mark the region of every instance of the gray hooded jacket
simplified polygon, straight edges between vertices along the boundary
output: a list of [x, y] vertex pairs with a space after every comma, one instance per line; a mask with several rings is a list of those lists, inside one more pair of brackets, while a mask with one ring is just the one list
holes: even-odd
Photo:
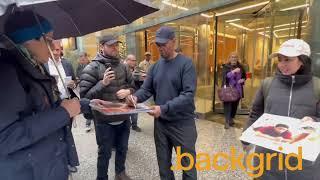
[[[254, 123], [263, 113], [267, 113], [284, 116], [289, 116], [295, 118], [301, 119], [306, 116], [310, 116], [316, 121], [320, 122], [320, 111], [319, 100], [317, 94], [319, 92], [314, 92], [312, 77], [310, 72], [303, 73], [298, 75], [290, 76], [286, 76], [278, 72], [272, 81], [267, 95], [263, 93], [263, 83], [257, 93], [253, 103], [246, 129]], [[278, 157], [271, 159], [271, 170], [266, 170], [264, 167], [264, 172], [261, 179], [266, 180], [320, 180], [320, 160], [319, 156], [315, 162], [303, 161], [302, 165], [303, 169], [302, 171], [291, 171], [287, 169], [282, 170], [278, 170], [279, 165], [278, 161]], [[257, 146], [255, 150], [258, 153], [275, 153], [274, 151]], [[295, 158], [291, 158], [290, 164], [292, 167], [296, 167], [297, 162]], [[259, 164], [259, 160], [255, 159], [255, 166]], [[320, 144], [315, 144], [315, 147], [319, 148]], [[266, 165], [266, 160], [263, 164]]]

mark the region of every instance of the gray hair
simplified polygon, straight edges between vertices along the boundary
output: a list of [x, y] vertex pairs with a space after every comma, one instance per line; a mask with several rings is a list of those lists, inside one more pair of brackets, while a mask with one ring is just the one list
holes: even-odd
[[87, 56], [89, 55], [85, 52], [79, 52], [78, 56], [79, 54], [79, 57], [84, 56], [88, 57]]
[[128, 54], [125, 60], [126, 62], [129, 58], [130, 60], [130, 57], [134, 57], [136, 60], [136, 56], [132, 54]]

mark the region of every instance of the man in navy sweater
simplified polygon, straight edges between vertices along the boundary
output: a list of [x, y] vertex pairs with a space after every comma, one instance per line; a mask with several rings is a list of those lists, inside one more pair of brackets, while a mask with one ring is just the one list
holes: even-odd
[[[127, 98], [128, 105], [133, 105], [138, 102], [143, 102], [152, 96], [154, 96], [155, 104], [151, 113], [149, 114], [155, 117], [154, 126], [154, 136], [160, 175], [161, 180], [171, 180], [175, 178], [171, 167], [172, 148], [174, 147], [177, 150], [181, 146], [181, 153], [190, 153], [193, 157], [194, 161], [190, 170], [183, 172], [183, 180], [192, 180], [197, 179], [197, 172], [195, 168], [196, 153], [195, 149], [195, 145], [197, 137], [197, 133], [194, 118], [194, 113], [195, 107], [194, 102], [194, 98], [196, 87], [196, 76], [195, 69], [190, 59], [182, 55], [175, 52], [175, 42], [176, 42], [174, 30], [169, 27], [162, 27], [156, 31], [156, 43], [161, 56], [161, 57], [149, 70], [146, 78], [142, 86], [134, 95]], [[182, 166], [188, 167], [191, 159], [184, 157], [181, 161]]]

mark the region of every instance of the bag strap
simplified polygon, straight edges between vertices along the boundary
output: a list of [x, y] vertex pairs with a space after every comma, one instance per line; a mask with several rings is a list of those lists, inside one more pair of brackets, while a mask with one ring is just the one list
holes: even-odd
[[268, 96], [270, 90], [271, 84], [274, 78], [272, 77], [267, 77], [267, 78], [263, 80], [262, 85], [262, 90], [264, 102], [264, 107], [265, 105], [267, 96]]
[[320, 98], [320, 78], [313, 76], [312, 80], [313, 82], [313, 90], [315, 94], [317, 99], [319, 100]]

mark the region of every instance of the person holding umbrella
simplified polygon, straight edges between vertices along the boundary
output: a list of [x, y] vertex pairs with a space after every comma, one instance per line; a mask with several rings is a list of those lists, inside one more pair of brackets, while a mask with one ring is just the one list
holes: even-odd
[[48, 62], [49, 56], [49, 48], [52, 44], [53, 30], [51, 24], [46, 19], [32, 11], [17, 11], [10, 15], [5, 23], [5, 36], [11, 44], [14, 44], [15, 48], [11, 49], [1, 49], [0, 74], [0, 99], [2, 103], [0, 111], [0, 180], [13, 180], [17, 179], [32, 180], [39, 180], [43, 179], [50, 180], [67, 180], [69, 172], [68, 169], [68, 164], [73, 164], [78, 162], [77, 154], [73, 138], [69, 126], [72, 118], [79, 114], [81, 110], [89, 112], [88, 100], [84, 100], [82, 106], [80, 106], [79, 100], [73, 99], [60, 100], [59, 93], [55, 79], [49, 75], [43, 64]]

